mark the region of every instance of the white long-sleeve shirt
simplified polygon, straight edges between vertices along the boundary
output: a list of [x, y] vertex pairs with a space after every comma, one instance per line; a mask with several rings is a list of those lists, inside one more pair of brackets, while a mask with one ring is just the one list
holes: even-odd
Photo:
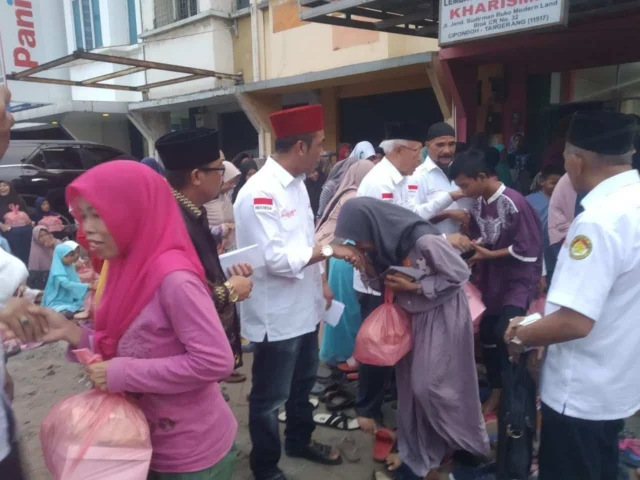
[[[417, 168], [413, 176], [411, 182], [418, 185], [418, 191], [416, 202], [420, 207], [422, 211], [424, 219], [429, 220], [440, 213], [445, 210], [467, 210], [471, 207], [472, 199], [464, 198], [454, 202], [450, 193], [459, 189], [447, 176], [437, 164], [428, 156], [424, 163]], [[451, 219], [446, 219], [433, 225], [443, 233], [456, 233], [460, 231], [460, 223]]]
[[251, 297], [239, 304], [243, 337], [253, 342], [284, 340], [300, 336], [314, 331], [322, 316], [325, 305], [322, 294], [322, 270], [320, 264], [306, 266], [311, 258], [315, 241], [314, 219], [303, 176], [295, 178], [270, 157], [262, 168], [239, 191], [234, 208], [236, 223], [236, 241], [239, 249], [256, 244], [264, 255], [266, 267], [257, 269], [252, 278], [254, 284]]

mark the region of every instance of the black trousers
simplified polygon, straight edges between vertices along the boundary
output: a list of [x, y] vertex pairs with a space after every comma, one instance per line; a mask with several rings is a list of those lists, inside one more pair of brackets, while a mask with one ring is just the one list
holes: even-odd
[[502, 378], [503, 372], [509, 361], [507, 347], [504, 341], [504, 334], [511, 319], [515, 317], [525, 315], [526, 310], [520, 307], [508, 305], [503, 307], [500, 313], [496, 315], [487, 315], [482, 318], [479, 330], [479, 334], [480, 340], [483, 346], [483, 356], [487, 371], [488, 380], [491, 388], [496, 389], [502, 388]]
[[[385, 389], [386, 385], [390, 382], [394, 372], [394, 367], [384, 367], [360, 364], [358, 370], [358, 392], [355, 409], [358, 416], [374, 419], [380, 422], [381, 418], [381, 407], [384, 399]], [[382, 304], [384, 300], [382, 296], [377, 296], [359, 293], [359, 302], [361, 306], [362, 319], [365, 319], [378, 307]]]
[[278, 418], [278, 410], [284, 405], [287, 417], [285, 432], [285, 452], [294, 453], [309, 445], [315, 426], [313, 419], [313, 408], [309, 401], [309, 395], [315, 382], [318, 368], [318, 330], [301, 336], [281, 341], [267, 341], [256, 343], [252, 371], [252, 388], [249, 400], [249, 430], [253, 448], [250, 454], [250, 465], [256, 480], [269, 480], [281, 474], [278, 465], [281, 455], [281, 449]]
[[558, 413], [543, 403], [542, 408], [542, 424], [539, 454], [539, 480], [615, 480], [618, 476], [618, 435], [624, 424], [623, 420], [601, 421], [591, 421], [571, 417]]

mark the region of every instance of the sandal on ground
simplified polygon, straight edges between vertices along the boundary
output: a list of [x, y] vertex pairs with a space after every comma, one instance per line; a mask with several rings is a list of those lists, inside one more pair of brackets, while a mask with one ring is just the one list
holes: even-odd
[[387, 429], [382, 428], [377, 431], [375, 435], [373, 457], [376, 462], [385, 462], [387, 458], [392, 451], [395, 443], [395, 436], [393, 432]]
[[286, 451], [286, 454], [290, 457], [306, 459], [315, 463], [326, 465], [338, 465], [342, 463], [342, 457], [340, 456], [334, 460], [330, 458], [332, 447], [312, 440], [311, 444], [295, 451]]
[[338, 448], [347, 461], [351, 463], [355, 463], [360, 461], [361, 457], [357, 447], [354, 439], [350, 437], [343, 437], [341, 441], [338, 445]]
[[243, 374], [239, 372], [232, 372], [229, 376], [222, 380], [222, 382], [230, 384], [242, 383], [246, 381], [247, 379], [246, 375]]
[[[319, 407], [319, 401], [317, 398], [311, 397], [310, 396], [309, 401], [309, 402], [312, 406], [314, 410]], [[283, 411], [279, 413], [278, 418], [280, 422], [285, 423], [287, 417], [286, 412], [284, 409]]]
[[336, 383], [332, 383], [327, 385], [326, 385], [324, 390], [318, 394], [318, 399], [322, 402], [326, 402], [327, 398], [329, 394], [336, 391], [340, 388], [340, 384]]
[[338, 369], [343, 372], [350, 373], [359, 371], [358, 370], [358, 366], [357, 364], [353, 365], [351, 365], [347, 362], [342, 363], [338, 364]]
[[340, 413], [335, 413], [331, 414], [318, 414], [314, 415], [313, 419], [316, 424], [327, 427], [345, 431], [351, 431], [359, 429], [359, 423], [357, 419]]
[[334, 392], [329, 393], [326, 397], [326, 401], [325, 402], [327, 410], [331, 412], [335, 412], [343, 410], [354, 407], [356, 402], [355, 397], [349, 392], [340, 389]]

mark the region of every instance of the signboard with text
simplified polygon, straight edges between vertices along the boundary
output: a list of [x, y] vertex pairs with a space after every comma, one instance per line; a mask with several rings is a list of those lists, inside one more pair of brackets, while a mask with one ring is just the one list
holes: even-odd
[[[7, 83], [12, 93], [12, 103], [35, 104], [50, 104], [70, 99], [70, 87], [57, 85], [30, 83], [5, 79], [6, 74], [21, 72], [66, 55], [68, 51], [64, 18], [64, 7], [63, 0], [0, 0], [0, 83]], [[58, 68], [39, 75], [50, 78], [69, 79], [69, 73], [67, 68]]]
[[440, 46], [447, 46], [455, 43], [472, 41], [496, 36], [557, 26], [566, 25], [567, 17], [568, 0], [440, 0], [439, 37]]

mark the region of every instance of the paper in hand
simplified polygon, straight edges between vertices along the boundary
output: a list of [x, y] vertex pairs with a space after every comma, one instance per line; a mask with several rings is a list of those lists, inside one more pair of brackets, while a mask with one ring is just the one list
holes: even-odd
[[345, 305], [339, 301], [333, 300], [330, 308], [324, 312], [322, 320], [326, 323], [334, 327], [337, 326], [344, 311]]
[[239, 249], [223, 254], [219, 256], [222, 268], [225, 273], [234, 265], [242, 263], [247, 263], [252, 267], [254, 271], [261, 267], [265, 267], [265, 261], [262, 252], [259, 250], [258, 245], [252, 245], [247, 247]]

